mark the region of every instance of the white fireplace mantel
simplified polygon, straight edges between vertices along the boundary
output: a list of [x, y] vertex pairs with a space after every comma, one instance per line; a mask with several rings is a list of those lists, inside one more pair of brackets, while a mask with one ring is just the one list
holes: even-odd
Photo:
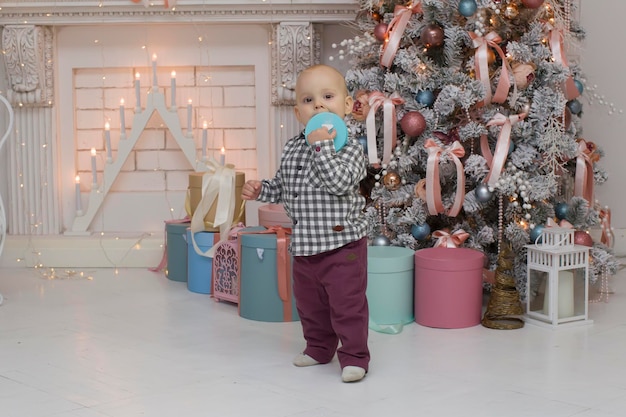
[[[225, 29], [224, 37], [232, 36], [232, 28], [243, 25], [251, 27], [268, 26], [272, 48], [268, 49], [265, 42], [254, 58], [257, 79], [272, 81], [266, 84], [260, 83], [256, 94], [259, 137], [266, 138], [262, 148], [266, 153], [267, 171], [276, 164], [283, 139], [299, 129], [290, 106], [292, 99], [287, 87], [301, 67], [320, 61], [321, 37], [325, 27], [335, 27], [354, 20], [359, 8], [358, 0], [345, 1], [327, 0], [147, 0], [147, 7], [143, 0], [21, 0], [10, 2], [0, 2], [0, 25], [4, 41], [29, 53], [16, 56], [8, 54], [3, 55], [5, 71], [0, 70], [0, 74], [7, 77], [7, 92], [13, 93], [14, 77], [21, 76], [15, 70], [23, 67], [14, 65], [28, 59], [37, 70], [36, 87], [47, 94], [33, 95], [31, 102], [16, 94], [9, 94], [19, 110], [18, 117], [28, 129], [46, 134], [28, 135], [40, 139], [41, 144], [24, 150], [16, 144], [6, 152], [5, 160], [15, 162], [4, 167], [12, 181], [6, 190], [0, 190], [13, 204], [7, 244], [0, 260], [1, 266], [94, 267], [113, 266], [142, 267], [157, 265], [163, 251], [163, 232], [140, 233], [141, 250], [134, 250], [138, 245], [137, 234], [121, 235], [91, 233], [86, 236], [69, 236], [63, 234], [72, 218], [72, 184], [58, 180], [57, 175], [66, 179], [65, 171], [73, 173], [74, 151], [67, 146], [44, 147], [49, 139], [72, 137], [71, 133], [61, 134], [64, 128], [56, 125], [55, 120], [68, 120], [67, 111], [73, 104], [66, 99], [68, 66], [59, 67], [54, 50], [58, 45], [52, 38], [69, 30], [89, 31], [91, 27], [101, 29], [109, 25], [131, 31], [140, 25], [148, 30], [164, 27], [175, 31], [184, 26], [205, 23], [217, 42], [221, 33], [212, 24], [222, 24]], [[48, 187], [30, 186], [44, 190], [33, 198], [25, 195], [16, 174], [22, 168], [37, 184], [46, 183]], [[16, 155], [32, 154], [34, 163], [18, 169]], [[294, 60], [294, 50], [308, 52]], [[256, 202], [251, 202], [250, 212], [254, 214]], [[55, 169], [62, 165], [61, 174]], [[38, 149], [50, 149], [42, 153]], [[34, 159], [45, 156], [46, 160]], [[28, 106], [17, 105], [28, 102]]]
[[64, 25], [76, 25], [114, 23], [182, 23], [186, 22], [263, 23], [276, 23], [281, 21], [329, 22], [349, 21], [354, 19], [355, 13], [359, 9], [358, 0], [335, 1], [331, 0], [171, 0], [96, 0], [89, 1], [81, 0], [21, 0], [0, 3], [0, 16], [3, 24]]

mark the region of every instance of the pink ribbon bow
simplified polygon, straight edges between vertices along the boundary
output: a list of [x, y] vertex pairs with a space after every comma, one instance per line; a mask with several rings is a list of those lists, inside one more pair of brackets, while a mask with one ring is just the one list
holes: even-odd
[[613, 232], [611, 226], [611, 213], [610, 208], [606, 207], [600, 210], [599, 215], [601, 222], [601, 243], [609, 247], [613, 246], [614, 237]]
[[[565, 70], [569, 70], [569, 68], [565, 50], [563, 40], [563, 34], [561, 30], [559, 30], [548, 24], [547, 27], [549, 31], [549, 42], [554, 61], [562, 65]], [[572, 100], [579, 96], [580, 93], [571, 75], [570, 74], [562, 85], [562, 89], [567, 100]]]
[[460, 229], [451, 234], [447, 232], [442, 230], [438, 230], [433, 233], [433, 237], [438, 239], [434, 246], [435, 247], [457, 248], [469, 237], [469, 233], [466, 232], [462, 229]]
[[493, 157], [489, 147], [487, 135], [481, 135], [480, 145], [482, 153], [488, 164], [490, 171], [485, 180], [489, 186], [494, 186], [500, 176], [507, 158], [510, 147], [512, 126], [525, 118], [527, 114], [523, 113], [518, 115], [506, 116], [498, 112], [487, 124], [487, 126], [502, 126], [499, 136], [496, 143], [496, 146]]
[[[482, 82], [485, 90], [485, 98], [482, 104], [487, 105], [492, 102], [499, 103], [503, 103], [507, 98], [511, 83], [509, 78], [509, 74], [512, 70], [504, 53], [498, 44], [502, 39], [497, 33], [491, 32], [482, 38], [474, 32], [468, 32], [473, 41], [473, 45], [476, 49], [474, 62], [475, 66], [476, 78]], [[502, 68], [496, 92], [492, 95], [489, 71], [488, 70], [488, 47], [494, 48], [501, 58], [502, 62]], [[516, 86], [514, 83], [515, 97], [516, 95]]]
[[380, 59], [381, 66], [389, 68], [392, 64], [407, 25], [412, 15], [418, 13], [422, 13], [421, 1], [418, 1], [408, 6], [396, 5], [394, 9], [394, 16], [388, 26], [386, 36], [386, 40], [383, 48], [383, 52]]
[[574, 227], [570, 222], [564, 219], [557, 223], [554, 219], [550, 218], [548, 218], [546, 222], [546, 228], [557, 227], [569, 229], [573, 229]]
[[459, 158], [465, 156], [465, 151], [462, 145], [456, 140], [449, 148], [440, 148], [435, 141], [431, 139], [427, 139], [424, 145], [428, 153], [426, 179], [426, 200], [430, 215], [436, 215], [444, 212], [444, 209], [441, 197], [441, 189], [439, 173], [439, 161], [440, 155], [447, 154], [455, 163], [457, 170], [457, 182], [455, 200], [447, 215], [451, 217], [457, 216], [461, 209], [465, 193], [465, 179], [463, 166]]
[[370, 109], [366, 119], [368, 156], [370, 164], [378, 164], [379, 160], [377, 151], [376, 134], [376, 112], [383, 105], [384, 119], [384, 132], [383, 163], [389, 163], [393, 149], [396, 145], [397, 136], [396, 127], [397, 123], [395, 106], [404, 103], [404, 99], [396, 92], [387, 97], [381, 92], [375, 91], [369, 94], [369, 101]]
[[593, 163], [590, 157], [590, 153], [586, 141], [583, 139], [579, 139], [578, 144], [578, 149], [576, 162], [575, 183], [575, 187], [574, 192], [575, 196], [580, 196], [586, 199], [589, 203], [593, 202], [594, 173], [593, 168]]

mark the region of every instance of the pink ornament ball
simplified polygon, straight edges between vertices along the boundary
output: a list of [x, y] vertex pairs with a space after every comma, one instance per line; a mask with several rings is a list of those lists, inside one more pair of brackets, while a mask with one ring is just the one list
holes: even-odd
[[522, 0], [521, 2], [525, 7], [533, 9], [539, 8], [544, 2], [544, 0]]
[[410, 111], [405, 114], [402, 118], [400, 122], [401, 130], [407, 135], [411, 137], [416, 137], [422, 134], [426, 129], [427, 124], [423, 116], [420, 112], [416, 111]]
[[388, 24], [384, 23], [379, 23], [375, 26], [373, 34], [376, 39], [381, 42], [385, 41], [386, 36], [388, 27]]
[[574, 243], [577, 245], [581, 245], [591, 247], [593, 246], [593, 240], [589, 233], [588, 233], [584, 231], [575, 231], [574, 234]]
[[443, 28], [437, 24], [432, 23], [425, 26], [422, 30], [421, 35], [421, 39], [424, 44], [427, 48], [434, 47], [438, 47], [443, 45], [445, 38], [445, 34]]

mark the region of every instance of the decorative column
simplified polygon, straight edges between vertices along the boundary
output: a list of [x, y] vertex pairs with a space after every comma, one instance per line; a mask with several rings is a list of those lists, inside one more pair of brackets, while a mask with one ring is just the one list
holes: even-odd
[[320, 36], [313, 24], [306, 22], [291, 23], [287, 22], [282, 22], [274, 26], [272, 45], [272, 104], [276, 106], [285, 105], [291, 106], [295, 104], [295, 84], [298, 73], [304, 69], [320, 62], [321, 46]]
[[60, 230], [60, 221], [54, 161], [55, 147], [52, 104], [53, 100], [53, 49], [53, 33], [48, 27], [29, 25], [6, 25], [2, 31], [2, 46], [7, 74], [9, 83], [6, 96], [15, 110], [15, 123], [13, 131], [7, 142], [8, 165], [2, 175], [8, 179], [8, 218], [7, 222], [10, 234], [19, 235], [37, 235], [58, 234]]
[[272, 85], [271, 98], [273, 106], [272, 110], [274, 123], [272, 130], [273, 145], [275, 150], [275, 165], [272, 170], [276, 168], [281, 155], [283, 147], [287, 140], [299, 133], [302, 128], [296, 118], [292, 107], [295, 103], [295, 85], [298, 73], [309, 66], [320, 63], [321, 49], [321, 37], [320, 28], [308, 22], [282, 22], [273, 26], [271, 55], [272, 61]]

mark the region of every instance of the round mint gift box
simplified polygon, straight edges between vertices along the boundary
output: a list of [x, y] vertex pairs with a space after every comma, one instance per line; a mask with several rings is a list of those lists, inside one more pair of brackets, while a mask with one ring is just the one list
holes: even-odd
[[415, 321], [419, 324], [427, 327], [452, 329], [470, 327], [480, 324], [482, 311], [482, 270], [484, 263], [484, 254], [474, 249], [436, 247], [415, 251]]
[[368, 283], [366, 292], [369, 306], [370, 324], [371, 329], [388, 333], [397, 333], [385, 330], [386, 326], [393, 326], [400, 330], [404, 324], [414, 322], [414, 251], [408, 248], [389, 246], [368, 246]]

